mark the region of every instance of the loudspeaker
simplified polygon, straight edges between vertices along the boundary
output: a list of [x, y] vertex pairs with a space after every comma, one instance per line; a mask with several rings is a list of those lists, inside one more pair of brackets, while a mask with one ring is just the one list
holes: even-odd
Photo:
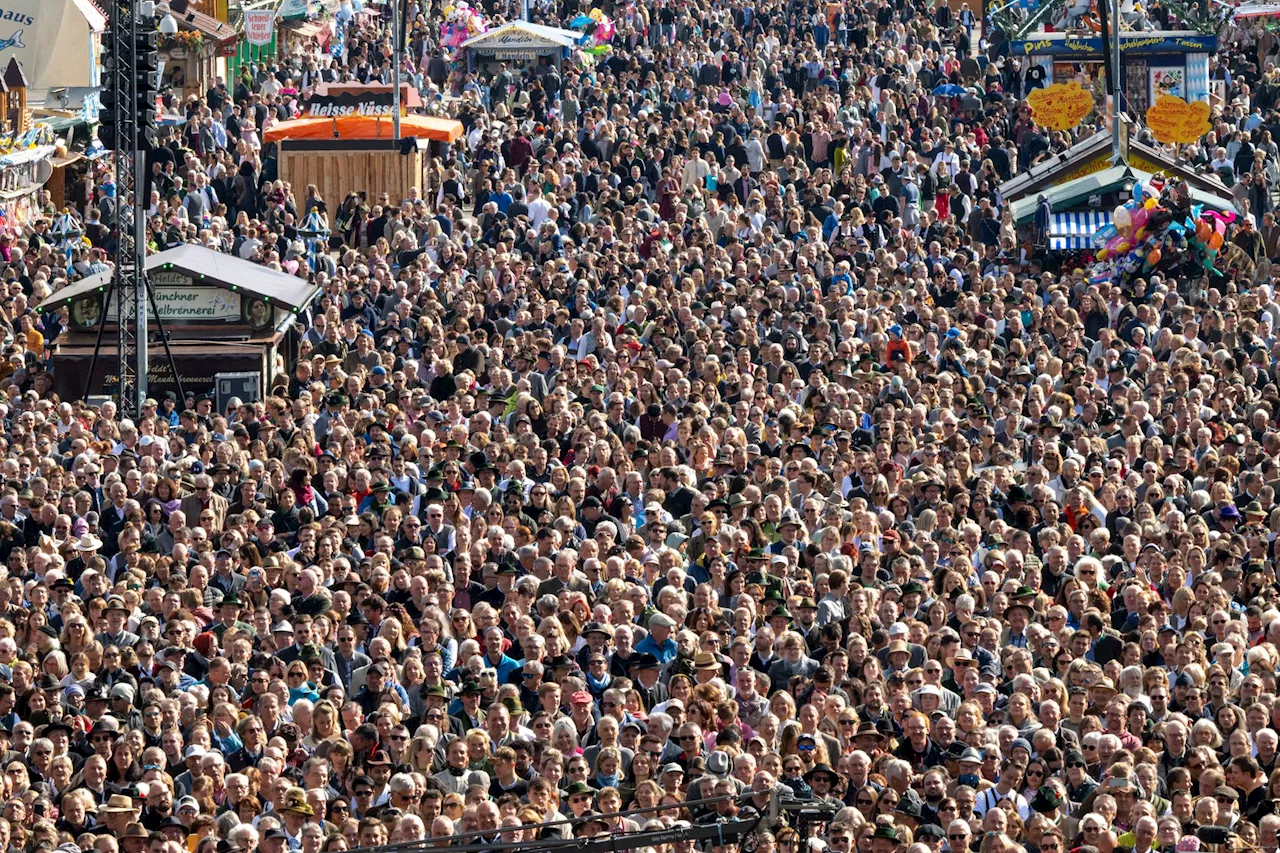
[[225, 413], [227, 401], [233, 397], [237, 397], [243, 402], [258, 402], [261, 398], [261, 372], [232, 372], [215, 374], [215, 405], [217, 413]]

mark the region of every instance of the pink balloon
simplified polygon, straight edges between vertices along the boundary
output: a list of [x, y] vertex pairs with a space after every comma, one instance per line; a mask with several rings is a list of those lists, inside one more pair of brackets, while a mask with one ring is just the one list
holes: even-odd
[[1110, 255], [1122, 254], [1128, 251], [1131, 247], [1131, 242], [1128, 237], [1121, 235], [1117, 235], [1107, 242], [1106, 247]]

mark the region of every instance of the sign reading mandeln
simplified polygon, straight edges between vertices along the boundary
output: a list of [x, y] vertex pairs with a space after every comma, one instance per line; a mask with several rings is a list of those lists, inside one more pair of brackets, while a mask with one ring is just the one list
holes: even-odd
[[1035, 124], [1048, 129], [1061, 131], [1073, 128], [1094, 108], [1093, 96], [1087, 91], [1083, 90], [1077, 82], [1072, 81], [1065, 84], [1060, 83], [1032, 90], [1027, 96]]
[[1156, 139], [1162, 143], [1194, 143], [1211, 130], [1209, 118], [1211, 110], [1208, 102], [1200, 101], [1189, 103], [1181, 98], [1170, 95], [1161, 95], [1146, 112], [1146, 122]]

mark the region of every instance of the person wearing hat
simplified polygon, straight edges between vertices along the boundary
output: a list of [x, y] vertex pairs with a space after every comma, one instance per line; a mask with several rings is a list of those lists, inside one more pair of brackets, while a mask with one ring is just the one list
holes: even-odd
[[[145, 849], [149, 836], [148, 832], [135, 818], [124, 827], [123, 831], [119, 832], [112, 830], [112, 834], [119, 840], [119, 849], [124, 853], [142, 853]], [[127, 798], [132, 805], [132, 798]], [[103, 808], [99, 807], [100, 815]]]
[[871, 853], [895, 853], [899, 844], [898, 832], [894, 825], [889, 823], [877, 823], [871, 837]]
[[790, 629], [801, 636], [805, 641], [808, 649], [811, 654], [823, 645], [819, 627], [816, 620], [818, 611], [817, 604], [811, 596], [802, 596], [795, 606], [794, 611], [794, 618], [791, 624]]
[[889, 644], [874, 653], [884, 667], [890, 666], [890, 647], [899, 641], [905, 645], [909, 654], [906, 665], [907, 668], [914, 668], [923, 666], [927, 657], [927, 651], [923, 646], [910, 642], [908, 625], [902, 621], [895, 621], [888, 626]]
[[130, 614], [123, 598], [116, 596], [111, 596], [107, 601], [104, 612], [106, 623], [105, 629], [94, 637], [103, 647], [112, 646], [122, 649], [134, 647], [141, 638], [126, 629], [127, 621]]
[[303, 827], [315, 813], [313, 806], [308, 802], [305, 789], [294, 787], [286, 790], [283, 800], [278, 806], [277, 810], [283, 819], [285, 831], [293, 838], [299, 838]]
[[1065, 751], [1063, 765], [1065, 774], [1064, 783], [1064, 796], [1074, 810], [1089, 797], [1098, 786], [1096, 780], [1089, 775], [1087, 762], [1083, 754], [1077, 748]]
[[[458, 718], [466, 731], [475, 728], [482, 728], [487, 713], [481, 707], [484, 689], [478, 680], [467, 680], [462, 683], [457, 695], [457, 707], [451, 710], [450, 714]], [[375, 663], [374, 667], [384, 667], [387, 665]]]
[[236, 593], [232, 592], [225, 594], [217, 609], [218, 618], [208, 629], [221, 641], [227, 630], [233, 628], [251, 636], [255, 633], [251, 625], [240, 620], [239, 615], [241, 611], [241, 600]]
[[107, 830], [119, 838], [124, 838], [131, 825], [136, 826], [140, 811], [135, 806], [132, 798], [125, 794], [109, 794], [106, 802], [97, 806], [97, 815], [104, 824]]
[[591, 621], [584, 625], [580, 633], [586, 644], [580, 649], [575, 657], [579, 667], [586, 672], [593, 657], [603, 657], [607, 668], [612, 656], [612, 651], [610, 647], [612, 636], [612, 631], [600, 622]]
[[[1028, 648], [1030, 643], [1027, 633], [1027, 628], [1034, 617], [1035, 613], [1031, 603], [1036, 593], [1031, 592], [1031, 598], [1021, 597], [1015, 592], [1012, 600], [1006, 608], [1004, 617], [1006, 625], [1001, 632], [1001, 648]], [[1029, 592], [1025, 587], [1020, 591]]]
[[[213, 513], [213, 523], [216, 530], [224, 529], [229, 505], [227, 499], [213, 491], [214, 481], [208, 474], [201, 473], [194, 476], [194, 493], [182, 498], [179, 507], [190, 524], [196, 524], [205, 510]], [[264, 424], [271, 424], [268, 420]]]
[[701, 651], [694, 654], [693, 662], [694, 675], [696, 684], [704, 684], [724, 676], [725, 664], [716, 654], [708, 651]]
[[564, 790], [562, 809], [565, 814], [578, 819], [591, 812], [591, 807], [594, 801], [596, 792], [584, 782], [575, 780], [569, 783]]
[[804, 774], [804, 780], [810, 787], [814, 799], [821, 801], [834, 801], [833, 792], [840, 781], [840, 777], [826, 762], [818, 762]]
[[463, 720], [459, 717], [448, 713], [448, 706], [452, 697], [447, 681], [432, 685], [420, 685], [423, 705], [423, 719], [437, 726], [443, 734], [464, 738], [467, 730]]
[[899, 638], [891, 641], [886, 648], [888, 664], [885, 669], [886, 679], [895, 676], [903, 677], [909, 668], [911, 650], [907, 642]]
[[667, 686], [661, 679], [662, 673], [662, 664], [656, 656], [649, 652], [638, 651], [630, 658], [629, 667], [634, 686], [646, 710], [666, 701], [670, 698]]
[[1068, 816], [1066, 812], [1067, 800], [1059, 779], [1046, 779], [1037, 790], [1030, 802], [1030, 807], [1033, 812], [1042, 815], [1053, 823], [1066, 838], [1074, 838], [1078, 828], [1078, 822], [1076, 818]]

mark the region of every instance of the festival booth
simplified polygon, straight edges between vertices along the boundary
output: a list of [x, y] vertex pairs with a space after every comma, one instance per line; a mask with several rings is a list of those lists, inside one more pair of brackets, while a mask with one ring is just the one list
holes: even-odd
[[162, 85], [182, 94], [183, 98], [191, 96], [203, 97], [206, 91], [213, 86], [218, 77], [228, 81], [228, 58], [235, 55], [242, 33], [241, 29], [188, 7], [185, 12], [173, 14], [180, 30], [174, 35], [161, 35], [158, 56], [161, 65]]
[[1084, 139], [1051, 160], [1031, 167], [1000, 186], [1001, 196], [1009, 206], [1021, 237], [1028, 243], [1032, 240], [1034, 216], [1042, 194], [1051, 207], [1045, 263], [1050, 267], [1086, 267], [1102, 254], [1098, 234], [1114, 235], [1113, 211], [1133, 200], [1135, 189], [1168, 183], [1181, 185], [1189, 203], [1208, 212], [1230, 214], [1235, 210], [1230, 192], [1216, 177], [1200, 174], [1168, 157], [1158, 149], [1130, 137], [1131, 122], [1122, 119], [1119, 161], [1114, 157], [1112, 133], [1100, 132]]
[[[146, 264], [156, 303], [185, 390], [205, 391], [213, 388], [216, 373], [258, 373], [258, 392], [265, 394], [279, 364], [293, 361], [300, 341], [292, 326], [296, 317], [318, 295], [320, 288], [304, 279], [196, 245], [183, 245], [149, 257]], [[114, 292], [109, 290], [111, 272], [82, 279], [54, 293], [36, 308], [39, 313], [67, 310], [70, 328], [54, 349], [55, 390], [66, 400], [104, 391], [116, 384], [116, 310]], [[177, 388], [162, 347], [152, 346], [147, 380], [153, 395]], [[104, 309], [106, 330], [92, 376], [87, 375]]]
[[264, 143], [278, 143], [278, 176], [298, 189], [313, 183], [331, 207], [330, 215], [350, 192], [365, 192], [372, 198], [385, 191], [393, 199], [401, 199], [409, 187], [425, 188], [427, 180], [426, 169], [441, 146], [455, 143], [463, 134], [463, 125], [456, 120], [408, 114], [401, 117], [401, 141], [395, 141], [392, 116], [373, 114], [377, 109], [387, 108], [379, 102], [387, 93], [376, 96], [345, 93], [325, 98], [312, 98], [311, 109], [323, 115], [282, 122], [264, 132]]
[[68, 204], [80, 207], [88, 197], [90, 190], [86, 183], [94, 153], [101, 150], [93, 129], [97, 123], [99, 108], [98, 89], [94, 87], [59, 87], [42, 92], [28, 91], [28, 104], [32, 111], [34, 122], [48, 124], [54, 135], [57, 148], [51, 160], [52, 173], [45, 186], [54, 207], [61, 208]]
[[277, 36], [280, 55], [289, 55], [294, 52], [303, 52], [315, 38], [322, 46], [326, 46], [333, 32], [329, 21], [320, 19], [322, 15], [330, 13], [339, 5], [335, 2], [305, 2], [305, 0], [284, 0], [277, 9], [278, 19]]
[[[1141, 115], [1163, 95], [1171, 95], [1192, 102], [1209, 100], [1209, 56], [1217, 49], [1218, 37], [1191, 31], [1125, 32], [1120, 35], [1121, 81], [1125, 107], [1131, 115]], [[1103, 41], [1099, 35], [1058, 32], [1039, 32], [1027, 38], [1010, 42], [1010, 55], [1027, 57], [1045, 85], [1076, 82], [1084, 89], [1095, 93], [1095, 100], [1101, 103], [1100, 93], [1104, 91]]]
[[56, 134], [48, 122], [34, 120], [27, 99], [27, 79], [22, 66], [16, 58], [10, 58], [0, 78], [0, 229], [16, 234], [42, 215], [41, 192], [54, 173], [54, 157], [65, 152], [57, 144]]
[[1032, 219], [1039, 194], [1044, 193], [1057, 209], [1070, 207], [1074, 202], [1094, 196], [1106, 194], [1104, 188], [1122, 185], [1128, 177], [1140, 177], [1161, 174], [1186, 181], [1195, 200], [1218, 210], [1230, 210], [1234, 206], [1229, 189], [1215, 176], [1203, 174], [1173, 160], [1160, 150], [1131, 137], [1132, 123], [1128, 118], [1121, 118], [1121, 163], [1114, 162], [1112, 134], [1100, 132], [1087, 137], [1049, 161], [1031, 166], [1000, 186], [1001, 197], [1010, 205], [1016, 222], [1023, 223]]
[[472, 70], [496, 72], [501, 62], [517, 68], [538, 64], [539, 59], [545, 58], [560, 71], [563, 59], [581, 42], [581, 32], [522, 21], [515, 21], [490, 30], [466, 40], [461, 46], [467, 51], [468, 67]]

